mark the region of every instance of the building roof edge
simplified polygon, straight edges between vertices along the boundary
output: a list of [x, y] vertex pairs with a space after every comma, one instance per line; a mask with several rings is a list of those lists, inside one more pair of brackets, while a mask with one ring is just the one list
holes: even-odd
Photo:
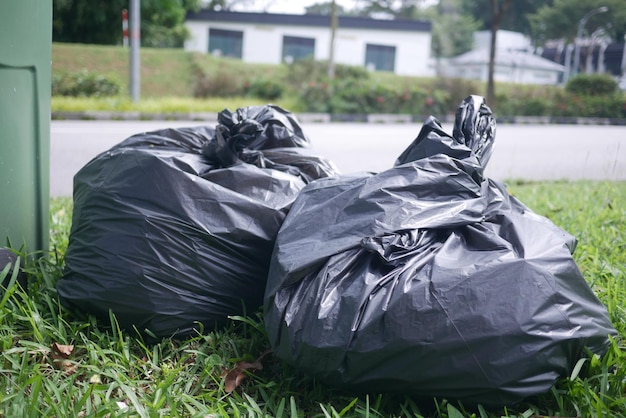
[[[330, 15], [310, 14], [295, 15], [289, 14], [281, 14], [257, 12], [247, 12], [215, 11], [207, 9], [202, 9], [197, 12], [191, 12], [187, 14], [186, 20], [191, 21], [209, 21], [230, 22], [258, 24], [272, 24], [323, 27], [330, 27]], [[397, 19], [376, 19], [367, 17], [347, 16], [342, 15], [338, 17], [338, 24], [340, 28], [410, 31], [430, 32], [432, 27], [431, 22], [423, 20]]]

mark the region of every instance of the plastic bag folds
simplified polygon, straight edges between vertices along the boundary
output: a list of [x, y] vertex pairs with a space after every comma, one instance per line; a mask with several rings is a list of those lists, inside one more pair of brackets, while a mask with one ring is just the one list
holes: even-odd
[[158, 337], [183, 336], [224, 324], [230, 316], [253, 312], [261, 306], [272, 249], [277, 232], [299, 191], [311, 180], [338, 173], [332, 162], [305, 152], [309, 142], [292, 113], [275, 106], [259, 106], [220, 112], [217, 128], [203, 126], [162, 130], [135, 135], [97, 156], [80, 170], [74, 178], [74, 210], [64, 274], [56, 286], [62, 303], [72, 309], [93, 314], [107, 322], [111, 310], [122, 328]]
[[265, 297], [265, 326], [276, 356], [328, 384], [345, 390], [368, 392], [396, 392], [428, 400], [436, 397], [489, 406], [508, 405], [549, 390], [559, 377], [567, 376], [586, 349], [601, 355], [608, 347], [609, 337], [616, 334], [606, 310], [585, 281], [572, 256], [576, 243], [575, 238], [510, 195], [502, 183], [484, 177], [483, 172], [494, 146], [495, 120], [481, 97], [470, 96], [458, 108], [452, 135], [447, 134], [433, 116], [427, 120], [416, 138], [390, 169], [377, 174], [345, 176], [316, 180], [301, 191], [280, 230], [274, 248]]

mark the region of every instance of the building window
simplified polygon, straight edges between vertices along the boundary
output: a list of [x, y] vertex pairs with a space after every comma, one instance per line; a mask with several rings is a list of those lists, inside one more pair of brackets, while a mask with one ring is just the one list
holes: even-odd
[[283, 43], [282, 58], [284, 62], [290, 63], [299, 60], [311, 57], [314, 57], [315, 47], [315, 38], [308, 38], [289, 36], [283, 36]]
[[213, 55], [232, 57], [242, 59], [242, 50], [243, 32], [218, 29], [209, 29], [209, 53]]
[[395, 68], [395, 62], [396, 48], [393, 46], [367, 44], [366, 49], [365, 66], [370, 70], [385, 71], [389, 71], [393, 72]]

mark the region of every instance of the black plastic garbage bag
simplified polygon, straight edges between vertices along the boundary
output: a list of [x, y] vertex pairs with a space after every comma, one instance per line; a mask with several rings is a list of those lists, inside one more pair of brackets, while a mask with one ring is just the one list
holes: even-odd
[[301, 191], [277, 236], [265, 297], [265, 325], [276, 356], [329, 384], [355, 391], [398, 392], [420, 398], [440, 397], [489, 406], [505, 405], [547, 391], [560, 376], [567, 375], [586, 348], [596, 353], [604, 352], [614, 331], [605, 308], [590, 290], [571, 256], [576, 239], [508, 194], [503, 184], [483, 178], [483, 169], [492, 151], [495, 121], [481, 97], [466, 98], [457, 112], [453, 135], [447, 135], [434, 117], [427, 120], [418, 136], [391, 169], [377, 174], [316, 180]]
[[207, 126], [162, 130], [134, 135], [93, 159], [78, 172], [74, 179], [74, 211], [64, 274], [56, 286], [63, 305], [108, 320], [110, 309], [124, 329], [149, 330], [158, 337], [189, 334], [203, 327], [211, 328], [226, 323], [228, 316], [254, 312], [262, 304], [270, 258], [276, 234], [297, 194], [310, 180], [337, 174], [333, 164], [323, 158], [306, 154], [302, 148], [310, 143], [291, 113], [273, 105], [238, 109], [234, 114], [226, 110], [219, 114], [219, 123], [215, 129]]

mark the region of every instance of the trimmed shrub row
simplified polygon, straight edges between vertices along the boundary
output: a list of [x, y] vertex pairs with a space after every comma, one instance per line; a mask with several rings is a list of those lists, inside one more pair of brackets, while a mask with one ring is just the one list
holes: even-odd
[[[298, 111], [318, 113], [347, 114], [370, 114], [375, 113], [410, 114], [414, 116], [453, 114], [460, 101], [471, 94], [481, 94], [482, 87], [474, 80], [441, 78], [424, 80], [406, 77], [375, 77], [364, 68], [339, 65], [335, 67], [335, 78], [329, 82], [326, 63], [304, 60], [288, 65], [282, 76], [268, 76], [236, 71], [235, 67], [223, 66], [210, 72], [203, 71], [199, 64], [194, 65], [195, 88], [194, 93], [195, 98], [236, 97], [252, 97], [272, 102], [288, 96], [298, 98]], [[571, 79], [564, 88], [553, 86], [522, 86], [504, 85], [496, 89], [500, 92], [492, 109], [497, 116], [544, 116], [626, 118], [626, 96], [618, 88], [616, 81], [608, 75], [582, 74]], [[53, 74], [52, 95], [69, 96], [105, 97], [119, 95], [122, 89], [120, 83], [113, 77], [83, 70], [76, 73]]]
[[122, 90], [122, 85], [114, 76], [90, 72], [85, 69], [75, 72], [62, 72], [52, 74], [52, 79], [51, 92], [53, 96], [90, 97], [107, 97], [119, 95]]

